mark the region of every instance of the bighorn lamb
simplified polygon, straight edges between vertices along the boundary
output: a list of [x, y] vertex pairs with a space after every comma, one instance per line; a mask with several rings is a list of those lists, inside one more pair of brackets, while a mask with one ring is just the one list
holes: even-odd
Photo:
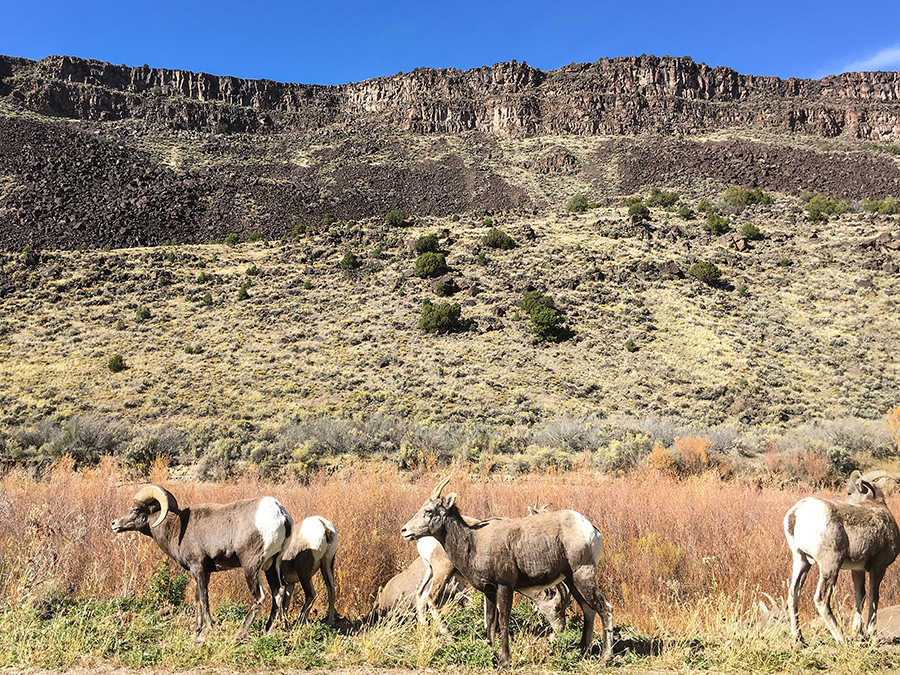
[[[383, 616], [391, 612], [403, 612], [410, 610], [417, 609], [417, 601], [419, 597], [419, 591], [428, 569], [428, 563], [420, 556], [404, 570], [394, 576], [379, 590], [374, 609], [375, 616]], [[462, 583], [455, 576], [451, 576], [443, 590], [435, 599], [438, 606], [444, 602], [462, 595], [464, 590]], [[424, 615], [420, 618], [424, 620]]]
[[279, 501], [272, 497], [247, 499], [227, 504], [201, 504], [181, 509], [172, 493], [156, 485], [150, 485], [136, 492], [131, 510], [111, 524], [114, 532], [137, 531], [151, 537], [164, 552], [192, 575], [196, 583], [196, 599], [199, 611], [197, 642], [202, 642], [212, 623], [209, 606], [208, 587], [210, 573], [241, 567], [254, 601], [237, 634], [238, 640], [246, 636], [265, 599], [265, 593], [259, 574], [264, 571], [272, 593], [273, 610], [266, 627], [267, 631], [271, 628], [277, 606], [282, 604], [281, 558], [291, 537], [294, 521]]
[[[334, 562], [337, 548], [338, 534], [334, 525], [324, 517], [312, 516], [303, 520], [292, 536], [281, 561], [281, 567], [285, 588], [283, 611], [287, 613], [296, 583], [300, 583], [304, 592], [305, 601], [298, 619], [300, 623], [306, 622], [311, 607], [317, 596], [312, 580], [316, 572], [320, 571], [326, 586], [329, 607], [326, 624], [333, 626], [335, 614], [335, 599]], [[276, 608], [273, 604], [269, 622], [273, 621]]]
[[875, 631], [880, 584], [887, 568], [895, 559], [900, 551], [900, 531], [893, 515], [886, 504], [882, 489], [887, 476], [884, 472], [874, 472], [863, 477], [859, 471], [853, 471], [848, 484], [846, 501], [811, 498], [802, 499], [789, 510], [784, 519], [785, 535], [793, 556], [793, 572], [788, 595], [788, 606], [792, 635], [802, 642], [798, 616], [799, 595], [812, 564], [819, 564], [819, 580], [814, 599], [816, 608], [837, 643], [842, 643], [843, 639], [830, 605], [833, 589], [841, 568], [851, 570], [856, 603], [852, 630], [862, 632], [862, 611], [866, 596], [865, 577], [869, 572], [869, 596], [866, 632], [871, 636]]
[[450, 479], [449, 475], [438, 484], [415, 516], [403, 526], [401, 533], [405, 539], [412, 540], [431, 535], [441, 543], [453, 564], [474, 587], [484, 593], [489, 642], [493, 643], [495, 632], [494, 612], [498, 613], [501, 647], [498, 665], [503, 670], [510, 662], [508, 630], [513, 591], [525, 588], [547, 588], [564, 580], [584, 613], [584, 624], [580, 648], [586, 654], [592, 640], [594, 619], [599, 612], [603, 634], [602, 661], [608, 660], [612, 650], [612, 609], [597, 585], [595, 564], [602, 546], [602, 536], [584, 516], [568, 509], [519, 518], [503, 518], [483, 521], [471, 527], [465, 522], [455, 504], [456, 494], [441, 498], [441, 491]]

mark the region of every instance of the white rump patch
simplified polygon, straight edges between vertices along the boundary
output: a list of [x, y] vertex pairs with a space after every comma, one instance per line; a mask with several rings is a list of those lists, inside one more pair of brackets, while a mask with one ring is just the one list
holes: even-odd
[[263, 540], [263, 559], [267, 560], [282, 552], [288, 544], [286, 523], [293, 523], [293, 519], [281, 503], [273, 497], [262, 497], [256, 510], [255, 525]]
[[591, 548], [592, 558], [595, 565], [598, 563], [602, 555], [602, 535], [585, 516], [577, 512], [572, 511], [581, 527], [584, 538]]
[[[831, 518], [831, 510], [829, 504], [819, 499], [813, 498], [805, 498], [796, 504], [785, 517], [785, 529], [789, 547], [794, 551], [800, 551], [817, 562], [822, 543]], [[794, 528], [793, 537], [787, 533], [787, 525], [792, 513], [794, 517]]]
[[307, 542], [308, 548], [318, 553], [316, 560], [320, 559], [328, 549], [328, 539], [325, 531], [330, 530], [333, 534], [332, 541], [332, 545], [335, 549], [337, 545], [337, 532], [335, 526], [328, 520], [320, 516], [311, 516], [304, 519], [301, 524], [299, 529], [300, 537]]

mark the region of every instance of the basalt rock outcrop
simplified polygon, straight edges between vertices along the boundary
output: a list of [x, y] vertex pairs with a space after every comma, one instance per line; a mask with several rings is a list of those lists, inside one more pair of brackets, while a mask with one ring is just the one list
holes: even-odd
[[900, 73], [850, 73], [813, 80], [744, 75], [723, 67], [712, 67], [684, 58], [643, 56], [606, 59], [545, 72], [521, 63], [502, 63], [471, 70], [426, 69], [339, 86], [320, 86], [245, 79], [144, 66], [135, 68], [63, 56], [51, 56], [37, 62], [6, 57], [0, 60], [1, 93], [44, 115], [95, 120], [142, 119], [182, 128], [210, 130], [225, 124], [231, 131], [255, 131], [288, 127], [302, 129], [372, 116], [417, 133], [454, 133], [480, 131], [501, 136], [527, 136], [563, 134], [608, 135], [649, 133], [686, 134], [738, 126], [748, 126], [830, 137], [843, 134], [862, 140], [900, 142]]
[[[815, 80], [757, 77], [680, 58], [635, 57], [608, 59], [545, 72], [515, 61], [466, 71], [426, 69], [339, 86], [302, 85], [145, 67], [135, 68], [64, 56], [34, 60], [0, 56], [0, 245], [2, 249], [152, 245], [168, 241], [205, 242], [234, 233], [278, 238], [319, 226], [330, 212], [343, 221], [379, 216], [396, 207], [410, 215], [489, 214], [561, 206], [577, 188], [604, 202], [656, 185], [683, 190], [733, 184], [795, 195], [809, 190], [848, 200], [900, 195], [900, 170], [894, 150], [900, 142], [900, 73], [855, 73]], [[575, 144], [566, 141], [574, 136], [590, 140]]]

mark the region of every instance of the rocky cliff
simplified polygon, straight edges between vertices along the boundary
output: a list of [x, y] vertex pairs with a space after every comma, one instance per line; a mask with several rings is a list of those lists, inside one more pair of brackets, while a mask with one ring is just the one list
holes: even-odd
[[653, 186], [679, 190], [685, 199], [698, 199], [733, 184], [791, 195], [809, 191], [849, 200], [900, 196], [900, 73], [856, 73], [816, 80], [757, 77], [676, 58], [637, 57], [609, 59], [544, 72], [515, 61], [467, 71], [426, 69], [339, 86], [302, 85], [142, 67], [134, 68], [63, 56], [34, 61], [0, 56], [0, 249], [148, 245], [166, 241], [205, 242], [233, 233], [278, 238], [319, 226], [327, 213], [343, 221], [379, 218], [395, 207], [412, 216], [482, 215], [560, 207], [578, 191], [606, 204]]
[[183, 129], [213, 129], [223, 124], [233, 131], [255, 131], [280, 128], [304, 129], [371, 116], [418, 133], [457, 133], [476, 130], [500, 136], [663, 134], [677, 135], [741, 126], [832, 137], [843, 134], [859, 140], [900, 142], [900, 73], [850, 73], [817, 80], [787, 79], [742, 75], [730, 69], [699, 64], [685, 58], [643, 56], [609, 59], [544, 72], [522, 63], [502, 63], [467, 71], [427, 69], [340, 86], [318, 86], [224, 77], [186, 71], [122, 66], [64, 56], [52, 56], [37, 62], [3, 57], [0, 66], [3, 94], [40, 114], [91, 120], [141, 119]]

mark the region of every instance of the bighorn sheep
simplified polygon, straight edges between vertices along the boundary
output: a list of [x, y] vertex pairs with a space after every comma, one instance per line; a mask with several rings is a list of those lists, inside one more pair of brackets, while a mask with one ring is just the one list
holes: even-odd
[[[450, 634], [437, 609], [439, 597], [443, 594], [448, 583], [454, 580], [458, 583], [465, 583], [464, 579], [452, 563], [441, 545], [434, 537], [427, 536], [417, 539], [417, 549], [427, 567], [416, 596], [417, 616], [421, 625], [425, 623], [425, 606], [429, 609], [442, 634]], [[523, 588], [517, 590], [532, 601], [538, 611], [549, 623], [554, 633], [560, 632], [565, 626], [565, 615], [570, 596], [567, 587], [561, 582], [549, 588]], [[528, 507], [529, 515], [546, 512], [549, 504], [541, 507], [533, 506]], [[480, 522], [477, 518], [463, 515], [463, 519], [467, 525], [472, 526]], [[489, 612], [485, 605], [485, 626], [488, 631], [487, 623]]]
[[865, 577], [869, 572], [869, 596], [866, 634], [875, 634], [880, 584], [887, 568], [895, 559], [900, 551], [900, 531], [893, 515], [886, 504], [882, 489], [887, 475], [883, 472], [874, 472], [864, 477], [854, 470], [848, 483], [846, 501], [811, 498], [802, 499], [787, 512], [784, 519], [784, 531], [793, 556], [793, 572], [788, 595], [788, 608], [793, 637], [803, 642], [798, 617], [799, 595], [812, 564], [819, 564], [819, 580], [814, 599], [816, 608], [837, 643], [842, 643], [843, 639], [830, 605], [833, 589], [841, 568], [851, 570], [856, 602], [852, 631], [862, 632], [862, 611], [866, 596]]
[[495, 636], [494, 612], [498, 613], [501, 647], [498, 664], [501, 670], [510, 664], [508, 632], [513, 590], [526, 588], [547, 588], [564, 580], [584, 613], [584, 624], [580, 648], [586, 654], [592, 640], [594, 619], [599, 612], [603, 631], [602, 661], [607, 661], [612, 651], [612, 609], [597, 585], [595, 561], [602, 546], [602, 536], [584, 516], [568, 509], [519, 518], [505, 518], [483, 521], [471, 527], [465, 522], [455, 504], [456, 494], [440, 497], [442, 490], [449, 480], [449, 476], [438, 484], [418, 512], [402, 527], [401, 534], [408, 541], [431, 535], [441, 543], [453, 564], [474, 587], [484, 593], [489, 642], [493, 643]]
[[172, 493], [156, 485], [149, 485], [136, 492], [131, 510], [112, 523], [113, 532], [137, 531], [152, 538], [163, 551], [192, 575], [196, 583], [196, 598], [199, 614], [197, 642], [202, 642], [212, 622], [209, 606], [208, 587], [210, 573], [241, 567], [254, 600], [236, 636], [239, 640], [246, 636], [265, 599], [265, 593], [259, 574], [264, 571], [272, 593], [273, 610], [266, 627], [267, 631], [271, 628], [276, 610], [282, 603], [281, 559], [291, 537], [294, 521], [279, 501], [272, 497], [247, 499], [227, 504], [201, 504], [181, 509]]
[[[281, 568], [285, 586], [283, 613], [287, 613], [296, 583], [300, 583], [304, 592], [305, 601], [297, 621], [303, 623], [307, 621], [310, 609], [317, 595], [311, 579], [319, 570], [326, 586], [329, 608], [326, 622], [333, 626], [335, 614], [334, 562], [337, 548], [338, 535], [335, 526], [328, 520], [320, 516], [312, 516], [303, 520], [292, 536], [281, 561]], [[273, 604], [269, 622], [273, 621], [276, 608]]]
[[[374, 609], [375, 615], [382, 616], [392, 612], [403, 612], [410, 610], [417, 609], [417, 601], [419, 597], [419, 591], [429, 566], [420, 555], [404, 570], [393, 577], [379, 590]], [[443, 590], [436, 598], [437, 604], [464, 595], [464, 586], [455, 576], [451, 576]]]

